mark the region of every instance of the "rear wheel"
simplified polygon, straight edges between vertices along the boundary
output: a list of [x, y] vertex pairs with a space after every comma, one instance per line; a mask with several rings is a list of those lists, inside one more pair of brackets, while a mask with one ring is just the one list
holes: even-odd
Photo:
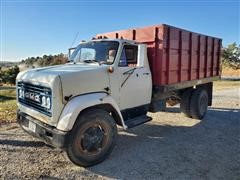
[[86, 167], [94, 165], [106, 159], [111, 152], [114, 146], [117, 133], [117, 129], [115, 121], [109, 113], [103, 110], [99, 109], [93, 109], [82, 114], [78, 119], [71, 133], [69, 140], [70, 141], [66, 151], [69, 158], [72, 162], [78, 165]]
[[184, 91], [181, 97], [180, 105], [180, 109], [182, 113], [184, 113], [185, 116], [190, 117], [191, 117], [190, 108], [190, 103], [193, 89], [188, 89]]
[[197, 119], [202, 119], [205, 115], [207, 111], [208, 105], [208, 94], [206, 90], [202, 88], [200, 88], [195, 90], [194, 90], [192, 94], [190, 105], [190, 113], [192, 117], [192, 118]]

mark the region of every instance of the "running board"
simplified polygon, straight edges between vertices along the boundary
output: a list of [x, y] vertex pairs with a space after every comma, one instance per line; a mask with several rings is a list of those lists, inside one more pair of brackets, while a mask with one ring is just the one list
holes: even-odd
[[152, 120], [152, 118], [146, 115], [140, 115], [142, 116], [138, 116], [132, 119], [127, 119], [129, 120], [125, 121], [125, 124], [128, 128], [132, 128], [139, 125], [147, 122]]

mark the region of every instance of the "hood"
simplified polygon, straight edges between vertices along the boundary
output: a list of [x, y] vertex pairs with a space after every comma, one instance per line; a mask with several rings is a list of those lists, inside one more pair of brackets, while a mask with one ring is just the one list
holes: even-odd
[[65, 100], [65, 97], [72, 97], [84, 94], [96, 92], [101, 92], [106, 91], [105, 89], [110, 87], [109, 84], [109, 78], [107, 68], [108, 66], [104, 65], [98, 66], [100, 65], [91, 65], [93, 66], [85, 65], [78, 65], [73, 69], [67, 69], [66, 68], [65, 73], [60, 74], [60, 78], [62, 83], [62, 88], [64, 100]]
[[107, 66], [103, 65], [99, 66], [98, 64], [67, 64], [63, 65], [60, 65], [34, 69], [22, 72], [16, 77], [19, 82], [21, 80], [27, 82], [45, 85], [50, 87], [54, 90], [54, 81], [60, 79], [62, 87], [61, 86], [63, 98], [66, 96], [68, 97], [72, 97], [83, 94], [94, 92], [100, 92], [105, 91], [104, 88], [109, 87], [109, 80], [107, 70]]
[[77, 64], [64, 64], [66, 65], [48, 66], [50, 67], [38, 68], [20, 72], [17, 77], [17, 80], [20, 80], [34, 82], [38, 83], [38, 82], [42, 83], [51, 84], [52, 81], [58, 76], [60, 76], [66, 74], [88, 70], [97, 68], [97, 66], [95, 65], [89, 66], [91, 65]]

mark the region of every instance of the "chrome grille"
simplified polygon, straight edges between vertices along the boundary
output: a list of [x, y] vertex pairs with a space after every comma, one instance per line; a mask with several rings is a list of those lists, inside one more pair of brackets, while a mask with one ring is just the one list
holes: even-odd
[[[19, 91], [20, 89], [24, 90], [24, 96], [23, 98], [18, 98], [18, 99], [19, 103], [36, 110], [46, 115], [51, 116], [52, 116], [51, 108], [49, 109], [45, 107], [42, 106], [41, 96], [50, 97], [51, 100], [52, 94], [51, 90], [50, 88], [39, 85], [35, 85], [30, 83], [22, 82], [18, 82], [17, 85], [17, 89], [18, 97], [19, 97]], [[36, 101], [36, 99], [31, 97], [35, 97], [37, 96], [39, 97], [39, 101]]]

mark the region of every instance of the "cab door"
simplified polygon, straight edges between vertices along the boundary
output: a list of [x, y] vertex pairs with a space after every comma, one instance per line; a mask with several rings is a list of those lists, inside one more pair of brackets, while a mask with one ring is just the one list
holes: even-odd
[[[140, 108], [150, 103], [152, 90], [152, 84], [151, 73], [148, 64], [144, 67], [144, 63], [140, 63], [139, 61], [147, 61], [147, 58], [141, 53], [141, 49], [139, 49], [137, 45], [132, 45], [128, 44], [123, 46], [121, 54], [118, 65], [114, 72], [116, 81], [117, 80], [119, 104], [121, 110], [125, 110], [133, 108]], [[146, 47], [145, 50], [146, 52]]]

